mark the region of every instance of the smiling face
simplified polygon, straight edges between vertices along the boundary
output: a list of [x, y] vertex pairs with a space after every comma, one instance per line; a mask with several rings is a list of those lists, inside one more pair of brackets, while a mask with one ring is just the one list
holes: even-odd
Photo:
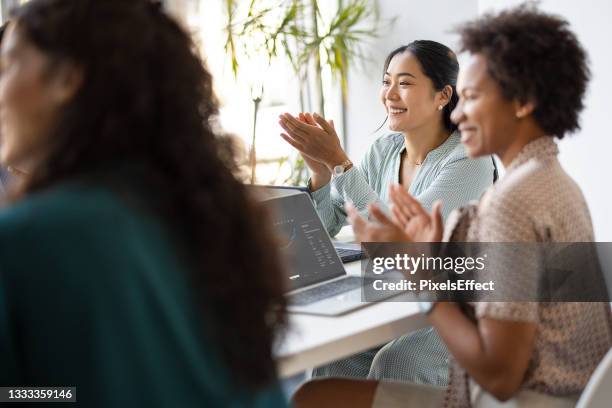
[[383, 82], [380, 93], [381, 100], [386, 109], [388, 117], [388, 126], [391, 131], [406, 132], [416, 129], [433, 120], [437, 121], [441, 120], [441, 113], [437, 108], [443, 101], [441, 93], [434, 90], [432, 82], [422, 71], [420, 64], [416, 57], [409, 52], [403, 52], [395, 55], [391, 60], [384, 75]]
[[492, 154], [503, 157], [504, 153], [515, 140], [517, 133], [516, 109], [512, 101], [505, 99], [498, 84], [488, 73], [486, 58], [480, 54], [469, 55], [467, 62], [461, 66], [458, 78], [457, 89], [460, 100], [450, 118], [458, 125], [461, 135], [461, 142], [465, 145], [467, 153], [470, 157], [475, 157]]
[[49, 58], [27, 41], [21, 33], [18, 23], [9, 26], [3, 39], [0, 54], [0, 64], [2, 71], [0, 78], [0, 164], [11, 166], [27, 171], [44, 156], [47, 149], [50, 131], [57, 118], [60, 108], [64, 103], [67, 95], [55, 74], [51, 75]]

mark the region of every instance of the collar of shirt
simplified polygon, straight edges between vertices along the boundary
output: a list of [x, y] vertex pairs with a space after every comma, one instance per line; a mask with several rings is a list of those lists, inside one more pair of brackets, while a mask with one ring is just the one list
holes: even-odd
[[559, 152], [558, 147], [552, 136], [542, 136], [530, 142], [524, 146], [516, 157], [512, 161], [506, 169], [506, 174], [511, 172], [532, 159], [544, 160], [556, 157]]

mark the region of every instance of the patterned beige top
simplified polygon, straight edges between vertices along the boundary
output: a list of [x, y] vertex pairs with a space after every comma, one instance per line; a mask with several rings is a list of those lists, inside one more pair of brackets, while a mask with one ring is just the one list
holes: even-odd
[[[445, 240], [463, 242], [594, 242], [591, 219], [585, 200], [577, 184], [565, 173], [557, 159], [558, 151], [557, 145], [551, 137], [542, 137], [527, 144], [506, 170], [505, 176], [487, 191], [478, 203], [461, 209], [450, 215], [446, 227]], [[609, 303], [590, 303], [482, 302], [473, 304], [476, 316], [505, 320], [533, 322], [538, 325], [532, 358], [522, 388], [557, 396], [575, 396], [581, 392], [597, 365], [612, 345], [612, 321]], [[468, 375], [455, 362], [451, 366], [450, 382], [445, 405], [455, 407], [470, 406]]]

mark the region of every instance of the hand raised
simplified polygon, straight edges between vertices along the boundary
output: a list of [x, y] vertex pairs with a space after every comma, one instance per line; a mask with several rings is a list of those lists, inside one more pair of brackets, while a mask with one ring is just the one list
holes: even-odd
[[351, 204], [347, 203], [345, 207], [348, 216], [348, 220], [352, 225], [355, 236], [359, 242], [410, 242], [410, 237], [403, 231], [401, 227], [388, 218], [380, 208], [374, 204], [369, 205], [368, 208], [371, 220], [367, 220], [360, 216], [356, 208]]
[[441, 214], [441, 202], [437, 201], [433, 206], [431, 214], [426, 211], [420, 203], [413, 197], [399, 184], [389, 186], [389, 194], [392, 204], [391, 210], [393, 215], [393, 221], [409, 238], [413, 242], [441, 242], [443, 233], [443, 226]]
[[304, 115], [304, 121], [298, 119], [287, 113], [279, 116], [279, 124], [287, 132], [281, 134], [281, 137], [303, 154], [316, 161], [323, 163], [329, 169], [336, 165], [340, 164], [348, 159], [346, 154], [341, 147], [339, 139], [333, 126], [323, 118], [316, 114], [312, 115]]
[[[311, 171], [311, 175], [315, 178], [322, 176], [326, 182], [331, 176], [330, 171], [325, 164], [304, 153], [301, 153], [305, 163]], [[298, 118], [301, 122], [305, 123], [310, 125], [317, 126], [311, 114], [307, 113], [299, 113]], [[333, 121], [329, 120], [329, 124], [333, 127]], [[283, 133], [281, 136], [286, 137], [290, 137]]]

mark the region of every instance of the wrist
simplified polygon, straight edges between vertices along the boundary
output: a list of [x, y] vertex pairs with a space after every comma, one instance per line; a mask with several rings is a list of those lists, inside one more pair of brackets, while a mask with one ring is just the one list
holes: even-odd
[[331, 179], [331, 173], [328, 172], [324, 174], [316, 173], [312, 173], [308, 187], [313, 192], [323, 187], [329, 183]]
[[422, 301], [417, 303], [419, 303], [419, 310], [426, 316], [431, 314], [434, 309], [438, 304], [438, 302], [434, 301]]
[[345, 152], [341, 150], [328, 159], [325, 163], [331, 174], [333, 171], [334, 167], [342, 164], [350, 160], [348, 156]]

